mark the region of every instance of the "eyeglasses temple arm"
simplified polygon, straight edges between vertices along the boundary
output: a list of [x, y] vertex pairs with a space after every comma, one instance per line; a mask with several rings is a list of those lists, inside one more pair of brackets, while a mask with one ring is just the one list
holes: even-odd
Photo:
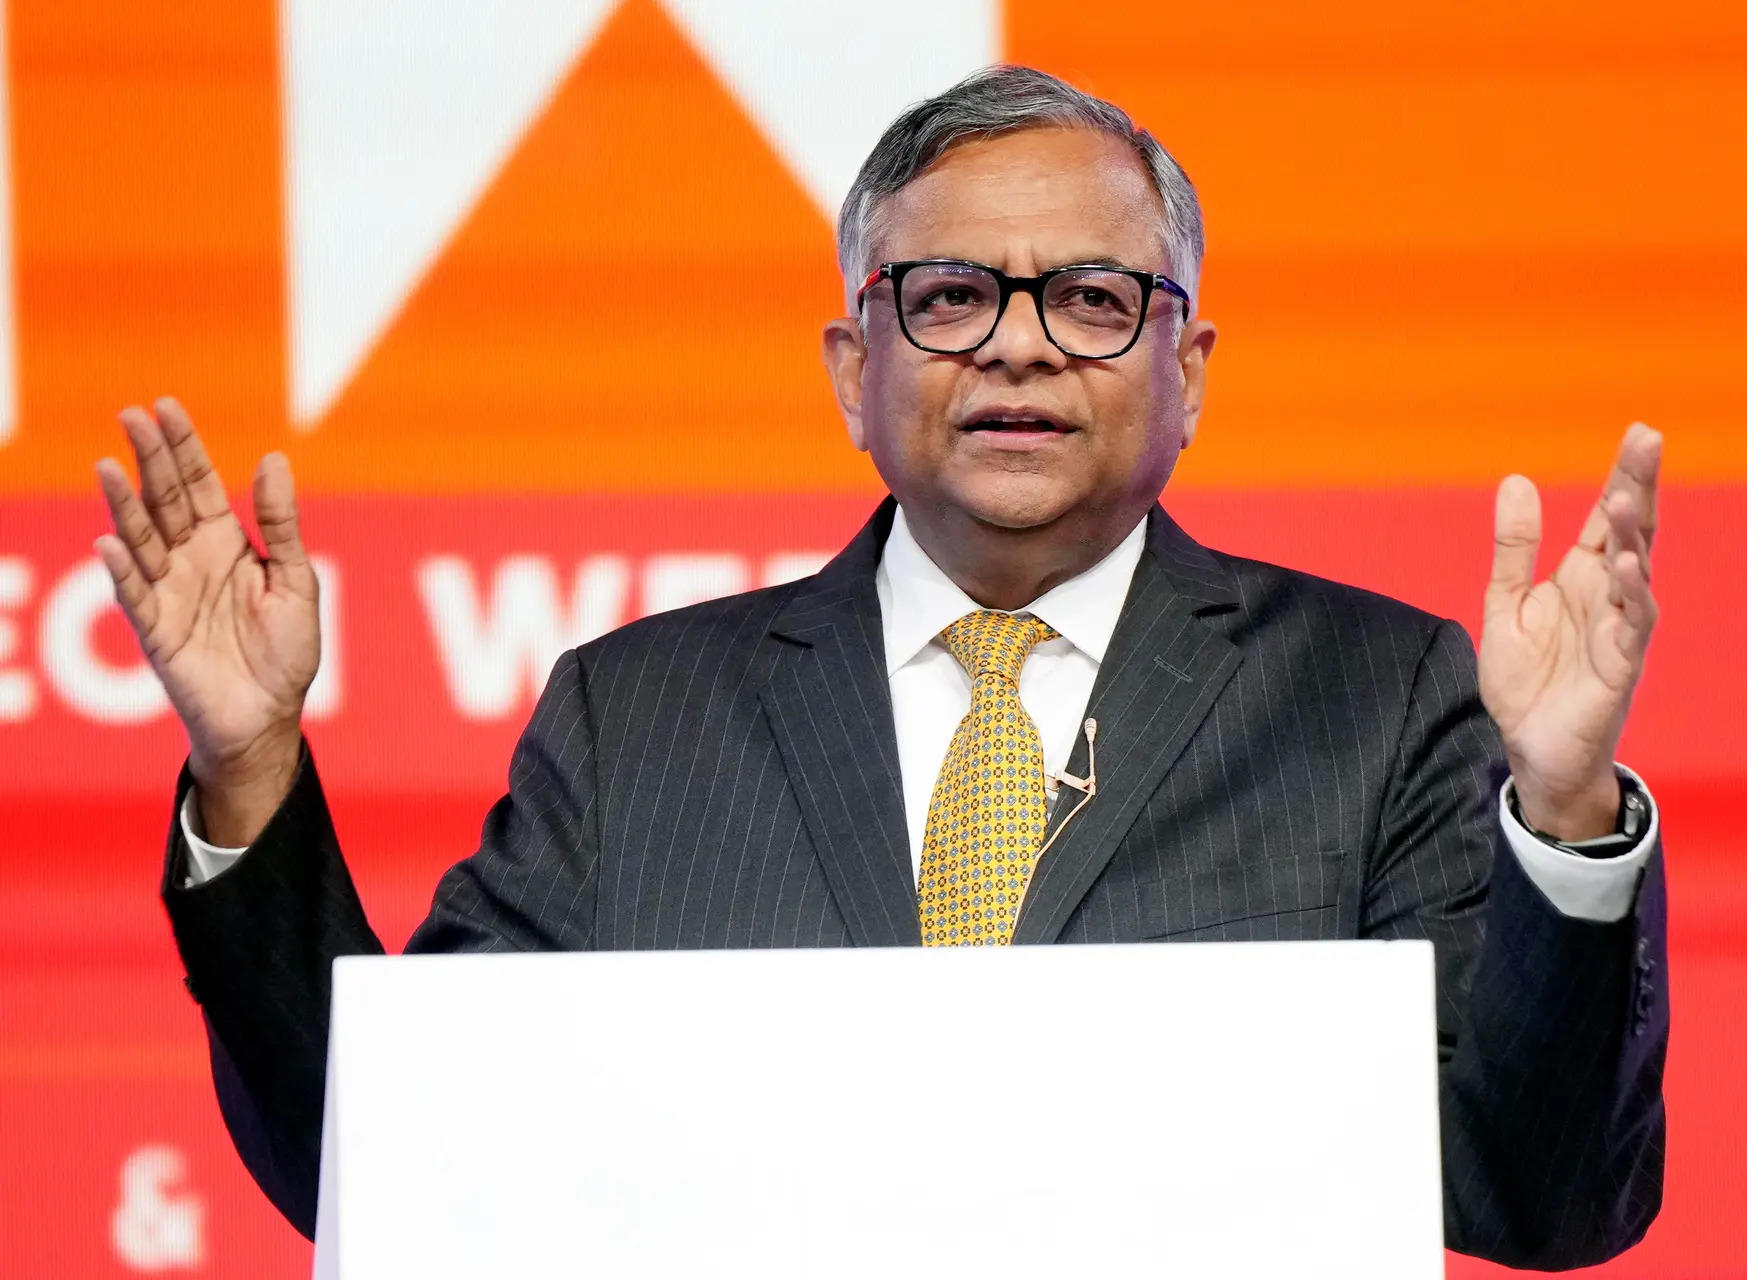
[[890, 275], [889, 267], [883, 265], [869, 273], [855, 295], [858, 309], [862, 306], [865, 293], [878, 282]]
[[1176, 282], [1168, 277], [1161, 274], [1154, 274], [1154, 286], [1170, 294], [1178, 300], [1184, 322], [1187, 323], [1190, 317], [1190, 301], [1186, 291]]

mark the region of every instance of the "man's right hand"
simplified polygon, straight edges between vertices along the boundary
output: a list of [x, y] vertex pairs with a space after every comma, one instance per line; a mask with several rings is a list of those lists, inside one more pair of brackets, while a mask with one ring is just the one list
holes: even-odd
[[206, 839], [220, 846], [250, 845], [286, 796], [295, 776], [301, 749], [300, 714], [320, 659], [317, 580], [300, 538], [289, 462], [279, 453], [264, 457], [254, 479], [253, 504], [266, 558], [250, 543], [184, 409], [168, 397], [155, 402], [153, 413], [133, 406], [119, 414], [142, 476], [140, 494], [134, 492], [120, 463], [107, 457], [96, 466], [116, 531], [97, 538], [96, 548], [115, 584], [116, 596], [187, 732]]

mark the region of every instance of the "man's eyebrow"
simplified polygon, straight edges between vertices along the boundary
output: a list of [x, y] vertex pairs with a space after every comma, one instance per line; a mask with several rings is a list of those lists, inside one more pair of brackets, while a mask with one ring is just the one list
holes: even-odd
[[1112, 268], [1124, 270], [1141, 270], [1128, 263], [1116, 258], [1104, 256], [1094, 256], [1090, 257], [1071, 257], [1049, 269], [1057, 269], [1064, 266], [1091, 266]]

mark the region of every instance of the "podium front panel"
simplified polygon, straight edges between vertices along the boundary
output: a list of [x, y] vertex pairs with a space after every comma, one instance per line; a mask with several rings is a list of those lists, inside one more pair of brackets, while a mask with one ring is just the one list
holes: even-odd
[[1431, 945], [1351, 942], [355, 958], [339, 961], [335, 975], [317, 1275], [354, 1278], [467, 1276], [736, 1277], [1154, 1276], [1415, 1278], [1443, 1275]]

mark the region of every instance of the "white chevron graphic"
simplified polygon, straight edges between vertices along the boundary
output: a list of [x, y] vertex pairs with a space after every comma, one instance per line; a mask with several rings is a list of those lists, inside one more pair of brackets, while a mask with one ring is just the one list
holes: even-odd
[[288, 283], [291, 417], [301, 427], [316, 424], [482, 193], [614, 6], [611, 0], [286, 0], [281, 9], [289, 207]]
[[877, 5], [819, 3], [814, 0], [663, 0], [664, 7], [675, 17], [808, 192], [832, 221], [863, 159], [894, 116], [911, 103], [941, 91], [972, 70], [997, 59], [1000, 47], [1000, 3], [982, 0], [883, 0]]
[[[610, 15], [615, 0], [281, 0], [289, 218], [288, 285], [291, 418], [304, 430], [316, 426]], [[876, 8], [805, 0], [664, 0], [664, 7], [726, 84], [807, 192], [831, 218], [864, 155], [893, 114], [998, 56], [999, 0], [886, 0]]]

